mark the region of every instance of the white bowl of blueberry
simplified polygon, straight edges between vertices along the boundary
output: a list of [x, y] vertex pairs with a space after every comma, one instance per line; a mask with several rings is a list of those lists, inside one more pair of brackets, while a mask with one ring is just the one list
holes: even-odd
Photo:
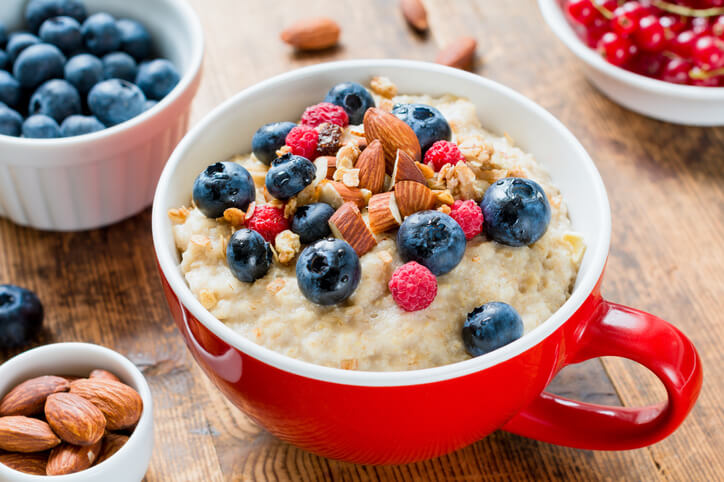
[[169, 154], [186, 131], [191, 102], [198, 88], [203, 54], [202, 28], [191, 8], [180, 0], [157, 0], [145, 3], [110, 0], [5, 0], [0, 15], [0, 215], [20, 224], [47, 230], [83, 230], [107, 225], [139, 212], [150, 204], [158, 177]]

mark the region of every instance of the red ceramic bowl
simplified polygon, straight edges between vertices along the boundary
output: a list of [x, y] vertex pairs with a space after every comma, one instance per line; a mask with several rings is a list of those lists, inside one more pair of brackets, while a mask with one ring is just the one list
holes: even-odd
[[[547, 111], [506, 87], [472, 74], [432, 64], [397, 60], [364, 60], [323, 64], [283, 74], [247, 89], [219, 107], [185, 137], [172, 156], [162, 174], [154, 202], [153, 223], [154, 242], [163, 283], [173, 317], [195, 359], [223, 393], [243, 411], [280, 439], [326, 457], [361, 463], [407, 463], [441, 455], [472, 443], [499, 428], [544, 441], [587, 449], [630, 449], [649, 445], [669, 435], [684, 420], [698, 396], [702, 381], [701, 361], [691, 342], [673, 326], [655, 316], [605, 301], [598, 292], [610, 241], [610, 211], [605, 189], [592, 160], [571, 133]], [[495, 132], [506, 132], [548, 169], [567, 202], [574, 228], [585, 236], [587, 248], [572, 296], [553, 316], [519, 340], [484, 356], [436, 368], [403, 372], [361, 372], [322, 367], [278, 354], [239, 335], [215, 318], [193, 297], [180, 271], [167, 210], [189, 203], [194, 178], [208, 163], [249, 151], [253, 132], [268, 121], [297, 119], [305, 106], [318, 102], [333, 84], [349, 80], [367, 83], [372, 75], [386, 75], [395, 81], [402, 93], [452, 93], [469, 98], [476, 105], [484, 126]], [[601, 356], [620, 356], [642, 363], [659, 377], [668, 391], [668, 400], [655, 406], [632, 408], [601, 406], [568, 400], [543, 391], [562, 366]]]

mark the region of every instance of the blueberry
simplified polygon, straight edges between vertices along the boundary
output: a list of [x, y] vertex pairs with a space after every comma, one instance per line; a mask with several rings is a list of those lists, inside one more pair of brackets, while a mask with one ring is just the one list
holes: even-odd
[[87, 18], [82, 27], [83, 42], [90, 53], [99, 56], [112, 51], [118, 50], [121, 45], [121, 33], [114, 18], [110, 14], [104, 13], [96, 13]]
[[359, 284], [361, 277], [361, 266], [358, 256], [352, 247], [345, 241], [333, 238], [328, 238], [319, 240], [305, 248], [300, 255], [296, 265], [296, 275], [299, 288], [306, 298], [317, 304], [326, 306], [340, 303], [351, 296]]
[[118, 79], [110, 79], [96, 84], [91, 90], [88, 95], [88, 105], [92, 113], [102, 122], [107, 126], [113, 126], [128, 120], [140, 114], [144, 111], [144, 107], [146, 99], [141, 90], [135, 85], [129, 82]]
[[245, 211], [250, 203], [255, 200], [256, 194], [254, 182], [248, 171], [242, 166], [233, 162], [218, 162], [211, 165], [198, 175], [193, 186], [193, 199], [195, 204], [204, 215], [210, 218], [217, 218], [223, 216], [224, 211], [229, 208], [238, 208]]
[[72, 18], [81, 23], [86, 19], [87, 13], [84, 5], [78, 0], [30, 0], [27, 5], [25, 11], [25, 20], [32, 32], [37, 32], [44, 21], [52, 17], [67, 16]]
[[91, 54], [83, 53], [73, 57], [65, 64], [64, 71], [64, 76], [65, 80], [72, 84], [80, 93], [85, 96], [93, 86], [104, 79], [104, 71], [103, 64], [99, 58]]
[[423, 104], [398, 104], [393, 107], [392, 113], [409, 125], [415, 133], [421, 146], [423, 155], [433, 143], [440, 140], [445, 140], [450, 141], [452, 133], [448, 123], [440, 111], [431, 106]]
[[0, 349], [13, 348], [27, 344], [41, 329], [44, 314], [42, 304], [34, 293], [26, 289], [12, 285], [0, 285]]
[[346, 82], [335, 85], [328, 93], [325, 98], [325, 102], [332, 103], [342, 107], [348, 115], [350, 124], [361, 124], [363, 120], [365, 112], [370, 108], [376, 105], [373, 96], [361, 85], [354, 82]]
[[5, 45], [7, 41], [7, 30], [4, 24], [0, 21], [0, 48], [5, 46]]
[[465, 348], [470, 355], [476, 357], [497, 349], [521, 337], [524, 330], [523, 321], [514, 308], [504, 302], [490, 302], [476, 308], [468, 314], [462, 330], [462, 336]]
[[311, 161], [304, 157], [288, 153], [272, 161], [271, 168], [267, 171], [265, 182], [266, 188], [270, 195], [280, 200], [286, 200], [297, 194], [313, 182], [316, 174], [316, 167]]
[[6, 48], [6, 51], [9, 57], [11, 64], [15, 62], [20, 53], [27, 48], [33, 45], [40, 44], [41, 40], [36, 36], [26, 32], [17, 32], [10, 35]]
[[144, 105], [144, 111], [150, 110], [158, 104], [158, 101], [152, 100], [146, 100], [145, 104]]
[[308, 244], [325, 237], [331, 236], [331, 231], [328, 222], [329, 218], [334, 214], [335, 209], [325, 203], [315, 203], [299, 207], [296, 211], [292, 219], [291, 226], [291, 230], [300, 236], [301, 243]]
[[148, 58], [151, 54], [152, 47], [151, 36], [144, 26], [135, 20], [127, 19], [119, 19], [116, 23], [121, 35], [121, 49], [133, 57], [138, 61]]
[[13, 68], [13, 74], [22, 87], [33, 89], [47, 80], [55, 78], [62, 78], [64, 66], [66, 60], [63, 54], [56, 46], [50, 44], [42, 43], [41, 44], [33, 45], [23, 50], [17, 58]]
[[258, 129], [254, 135], [252, 141], [252, 150], [256, 158], [268, 166], [276, 157], [276, 151], [285, 144], [286, 135], [297, 125], [292, 122], [275, 122], [266, 124]]
[[60, 128], [57, 122], [52, 118], [45, 115], [40, 114], [36, 115], [33, 115], [27, 118], [22, 125], [22, 133], [23, 137], [29, 138], [44, 139], [57, 138], [61, 137]]
[[421, 211], [406, 217], [398, 231], [397, 238], [398, 251], [404, 262], [415, 261], [426, 267], [437, 276], [447, 273], [457, 266], [463, 257], [466, 246], [465, 234], [459, 224], [449, 215], [436, 211]]
[[60, 126], [61, 137], [72, 137], [91, 133], [103, 130], [105, 127], [96, 117], [92, 116], [73, 115], [66, 118]]
[[165, 59], [157, 59], [149, 62], [143, 63], [139, 66], [136, 83], [143, 91], [149, 99], [156, 100], [160, 100], [173, 90], [180, 80], [180, 75], [172, 63]]
[[483, 229], [488, 238], [502, 244], [517, 247], [533, 244], [546, 232], [551, 216], [551, 209], [543, 189], [533, 180], [522, 178], [505, 178], [499, 180], [488, 188], [480, 204], [484, 215]]
[[134, 82], [137, 74], [137, 65], [135, 60], [128, 54], [124, 52], [114, 52], [105, 55], [102, 60], [104, 73], [104, 78], [109, 79], [116, 78], [125, 80], [130, 82]]
[[19, 82], [10, 74], [6, 71], [0, 70], [0, 101], [11, 107], [17, 106], [21, 95], [21, 90]]
[[43, 114], [53, 118], [59, 123], [62, 123], [65, 118], [71, 115], [80, 114], [81, 110], [81, 100], [77, 90], [69, 83], [63, 80], [54, 79], [48, 81], [39, 87], [31, 97], [29, 107], [29, 114]]
[[7, 66], [8, 68], [9, 60], [9, 56], [4, 50], [0, 49], [0, 70], [6, 69]]
[[243, 228], [234, 232], [229, 241], [226, 252], [227, 260], [230, 269], [233, 275], [242, 282], [251, 283], [260, 278], [266, 275], [273, 261], [273, 254], [270, 246], [258, 232], [245, 228]]
[[23, 119], [19, 113], [3, 104], [0, 104], [0, 134], [4, 135], [17, 137], [20, 136]]
[[64, 16], [50, 18], [44, 21], [40, 28], [39, 35], [42, 41], [54, 45], [64, 52], [71, 53], [81, 48], [82, 42], [81, 26], [74, 18]]

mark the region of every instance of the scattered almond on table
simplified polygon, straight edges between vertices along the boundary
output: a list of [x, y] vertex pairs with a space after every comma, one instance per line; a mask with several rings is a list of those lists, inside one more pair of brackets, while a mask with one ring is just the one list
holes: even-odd
[[470, 70], [473, 66], [477, 44], [475, 38], [467, 36], [463, 36], [454, 40], [443, 48], [438, 54], [435, 61], [440, 64], [464, 70]]
[[341, 29], [338, 23], [327, 17], [317, 17], [299, 20], [286, 28], [281, 33], [281, 40], [299, 50], [320, 50], [332, 47], [338, 43]]
[[403, 15], [408, 23], [416, 30], [422, 32], [428, 29], [427, 13], [422, 0], [400, 0], [400, 5]]

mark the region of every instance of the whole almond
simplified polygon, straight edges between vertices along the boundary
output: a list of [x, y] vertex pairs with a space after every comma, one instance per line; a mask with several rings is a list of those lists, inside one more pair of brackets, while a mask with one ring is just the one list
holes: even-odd
[[50, 454], [46, 468], [46, 475], [63, 475], [82, 471], [92, 466], [101, 451], [102, 441], [99, 441], [93, 445], [85, 446], [78, 446], [64, 443], [53, 449]]
[[59, 444], [60, 440], [47, 423], [41, 420], [23, 416], [7, 416], [0, 418], [0, 449], [10, 452], [32, 453], [44, 451], [53, 448]]
[[437, 63], [460, 69], [468, 70], [472, 68], [474, 59], [477, 42], [473, 37], [464, 36], [456, 39], [440, 51], [437, 56], [435, 61]]
[[118, 382], [122, 382], [117, 376], [110, 372], [106, 370], [100, 369], [94, 369], [90, 374], [88, 378], [93, 379], [104, 379], [113, 381]]
[[385, 155], [386, 173], [391, 174], [393, 170], [397, 152], [399, 148], [411, 156], [414, 161], [419, 161], [421, 156], [421, 150], [419, 142], [414, 132], [410, 126], [392, 114], [378, 108], [371, 108], [366, 111], [363, 122], [365, 135], [369, 144], [376, 139], [380, 140]]
[[281, 36], [282, 41], [300, 50], [319, 50], [329, 48], [337, 44], [341, 30], [339, 25], [332, 19], [325, 17], [317, 17], [299, 20], [282, 31]]
[[380, 140], [374, 140], [361, 154], [357, 160], [355, 166], [359, 171], [359, 187], [368, 189], [374, 194], [381, 192], [384, 188], [385, 176], [385, 166], [384, 153]]
[[108, 433], [103, 439], [103, 445], [100, 454], [96, 460], [95, 465], [99, 464], [111, 457], [113, 455], [125, 445], [129, 438], [128, 436], [120, 434]]
[[414, 28], [419, 31], [424, 31], [428, 29], [427, 13], [421, 0], [400, 0], [400, 5], [403, 15], [408, 23]]
[[93, 403], [102, 412], [106, 419], [106, 428], [111, 431], [120, 430], [133, 426], [138, 422], [143, 409], [143, 402], [138, 392], [126, 384], [100, 379], [80, 379], [71, 383], [70, 393], [78, 395]]
[[6, 453], [0, 454], [0, 463], [4, 464], [12, 469], [25, 473], [35, 475], [46, 475], [46, 467], [48, 459], [48, 452], [40, 452], [38, 453], [27, 453], [23, 454], [19, 453]]
[[66, 378], [55, 376], [40, 376], [22, 382], [5, 395], [0, 402], [0, 416], [17, 415], [24, 415], [28, 416], [37, 414], [42, 412], [45, 401], [48, 395], [58, 392], [64, 392], [69, 390], [70, 383]]
[[63, 441], [75, 445], [93, 445], [103, 437], [106, 425], [106, 420], [101, 410], [88, 400], [72, 393], [57, 393], [49, 396], [45, 405], [45, 415], [48, 423], [53, 430]]

